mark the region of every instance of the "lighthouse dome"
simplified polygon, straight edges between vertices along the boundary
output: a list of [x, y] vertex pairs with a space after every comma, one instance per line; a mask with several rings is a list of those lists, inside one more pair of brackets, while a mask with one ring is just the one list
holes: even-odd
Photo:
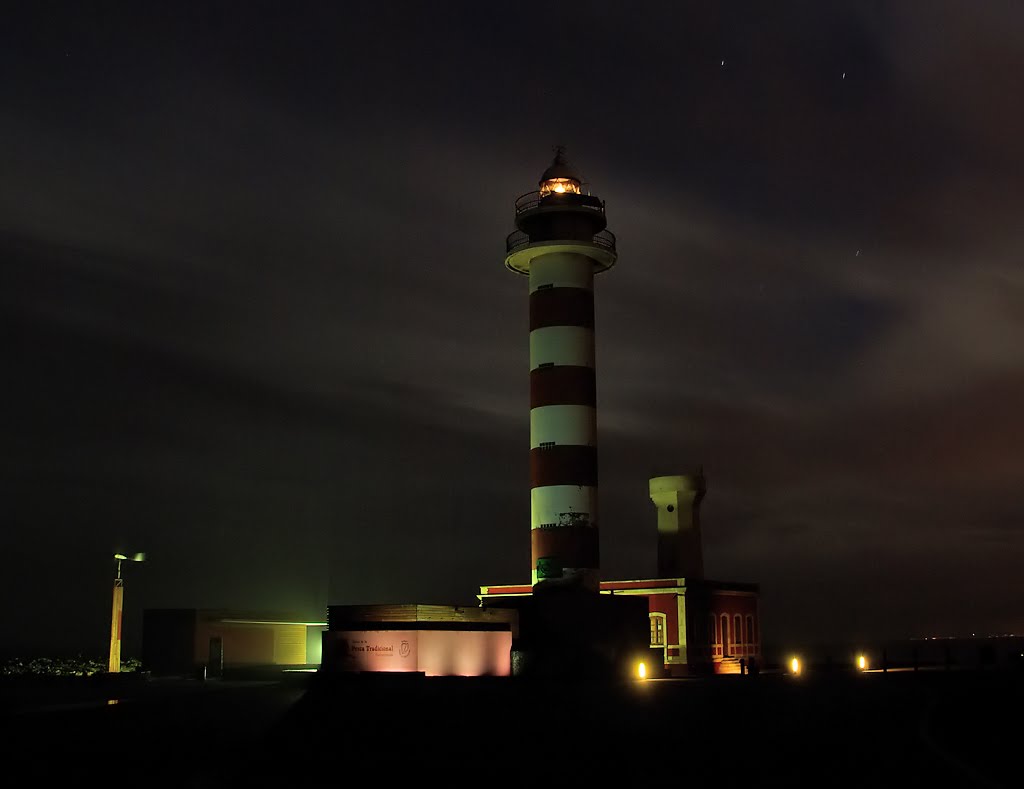
[[565, 159], [563, 147], [559, 146], [556, 150], [556, 154], [552, 163], [542, 174], [539, 183], [539, 191], [542, 196], [553, 194], [580, 194], [582, 181]]

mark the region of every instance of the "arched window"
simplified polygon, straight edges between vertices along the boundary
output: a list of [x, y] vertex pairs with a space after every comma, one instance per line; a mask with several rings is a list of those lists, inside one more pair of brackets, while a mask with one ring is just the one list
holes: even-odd
[[734, 628], [733, 635], [735, 643], [740, 644], [744, 643], [742, 623], [742, 617], [737, 614], [734, 618]]
[[754, 629], [754, 620], [752, 615], [746, 615], [746, 628], [747, 642], [752, 645], [757, 643], [756, 635]]
[[709, 625], [708, 638], [709, 644], [713, 646], [718, 644], [719, 642], [717, 630], [717, 621], [716, 617], [713, 613], [709, 615]]
[[726, 614], [722, 614], [720, 618], [721, 620], [721, 634], [722, 652], [723, 656], [730, 654], [729, 623], [729, 616]]
[[650, 642], [651, 646], [665, 646], [666, 620], [666, 615], [662, 613], [649, 613], [650, 623]]

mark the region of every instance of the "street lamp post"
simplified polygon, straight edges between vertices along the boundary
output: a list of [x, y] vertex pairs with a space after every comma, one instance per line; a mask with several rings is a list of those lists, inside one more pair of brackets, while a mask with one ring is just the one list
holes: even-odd
[[140, 552], [130, 556], [119, 553], [113, 555], [117, 562], [117, 570], [113, 588], [113, 597], [108, 673], [120, 673], [121, 630], [123, 601], [123, 580], [121, 576], [121, 561], [129, 561], [140, 562], [145, 561], [145, 554]]

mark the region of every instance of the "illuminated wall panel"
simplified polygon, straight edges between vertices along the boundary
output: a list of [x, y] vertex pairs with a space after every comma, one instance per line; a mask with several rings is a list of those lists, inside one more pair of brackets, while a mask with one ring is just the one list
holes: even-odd
[[325, 654], [330, 654], [331, 670], [354, 672], [422, 672], [427, 676], [510, 676], [512, 634], [506, 631], [393, 630], [325, 631]]

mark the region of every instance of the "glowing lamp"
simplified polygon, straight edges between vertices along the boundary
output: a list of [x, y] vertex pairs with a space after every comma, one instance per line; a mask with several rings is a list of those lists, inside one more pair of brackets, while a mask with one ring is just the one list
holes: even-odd
[[574, 178], [564, 177], [554, 177], [541, 181], [539, 191], [541, 196], [546, 197], [553, 194], [581, 194], [580, 182]]
[[859, 670], [863, 671], [867, 670], [868, 665], [866, 656], [862, 654], [858, 656], [857, 663]]
[[636, 667], [637, 675], [638, 679], [642, 680], [646, 679], [647, 673], [646, 666], [644, 662], [639, 662]]
[[799, 658], [793, 657], [790, 662], [790, 670], [793, 675], [799, 675], [801, 672], [801, 664]]

